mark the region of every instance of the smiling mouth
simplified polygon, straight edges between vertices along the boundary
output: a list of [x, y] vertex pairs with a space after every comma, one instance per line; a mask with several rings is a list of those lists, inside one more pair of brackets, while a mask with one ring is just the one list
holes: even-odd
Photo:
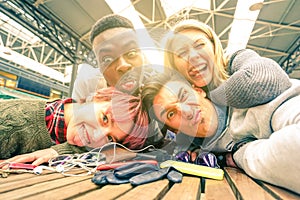
[[135, 87], [136, 83], [136, 81], [134, 80], [128, 80], [130, 81], [126, 81], [126, 82], [122, 84], [122, 88], [125, 90], [129, 91], [133, 89]]
[[202, 73], [207, 69], [207, 65], [205, 64], [201, 65], [200, 65], [196, 67], [192, 67], [189, 71], [190, 72], [188, 72], [191, 77], [197, 77], [201, 76], [201, 72]]
[[82, 125], [81, 130], [79, 133], [79, 137], [81, 141], [85, 146], [91, 143], [89, 135], [87, 130], [84, 125]]

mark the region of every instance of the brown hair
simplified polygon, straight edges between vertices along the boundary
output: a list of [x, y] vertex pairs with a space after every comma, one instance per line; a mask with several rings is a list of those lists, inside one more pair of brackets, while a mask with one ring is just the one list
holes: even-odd
[[[149, 116], [149, 119], [153, 119], [157, 121], [159, 121], [154, 113], [153, 109], [152, 109], [155, 96], [159, 93], [163, 86], [167, 83], [174, 80], [184, 82], [186, 82], [189, 86], [190, 84], [178, 71], [171, 68], [166, 68], [165, 67], [164, 72], [155, 74], [155, 75], [145, 81], [143, 89], [141, 94], [141, 98], [143, 103], [143, 107], [146, 109]], [[168, 129], [175, 132], [178, 131], [173, 129], [172, 128], [167, 126]], [[165, 126], [164, 124], [160, 124], [161, 126]]]

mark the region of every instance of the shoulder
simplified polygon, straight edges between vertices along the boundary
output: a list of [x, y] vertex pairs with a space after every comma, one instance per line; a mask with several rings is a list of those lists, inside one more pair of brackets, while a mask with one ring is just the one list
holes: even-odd
[[243, 60], [253, 56], [258, 56], [258, 55], [254, 50], [248, 49], [242, 49], [240, 50], [239, 50], [235, 52], [229, 56], [229, 60], [228, 65], [230, 66], [235, 62], [239, 60]]

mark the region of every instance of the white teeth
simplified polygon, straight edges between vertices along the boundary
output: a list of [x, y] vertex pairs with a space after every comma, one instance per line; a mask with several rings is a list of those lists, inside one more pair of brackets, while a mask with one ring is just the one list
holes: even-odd
[[198, 67], [193, 67], [189, 72], [190, 76], [194, 76], [196, 77], [201, 75], [201, 72], [202, 74], [205, 69], [206, 71], [207, 66], [206, 64], [202, 64], [200, 65], [196, 66]]
[[127, 89], [132, 89], [135, 85], [135, 81], [133, 80], [131, 81], [129, 81], [123, 84], [122, 86], [123, 88], [129, 90]]
[[206, 67], [206, 63], [205, 65], [201, 65], [196, 68], [195, 67], [195, 71], [198, 71], [199, 72], [205, 69]]
[[87, 137], [88, 132], [87, 131], [85, 127], [83, 126], [82, 125], [82, 129], [79, 135], [79, 137], [80, 139], [84, 146], [85, 145], [90, 144], [90, 142]]

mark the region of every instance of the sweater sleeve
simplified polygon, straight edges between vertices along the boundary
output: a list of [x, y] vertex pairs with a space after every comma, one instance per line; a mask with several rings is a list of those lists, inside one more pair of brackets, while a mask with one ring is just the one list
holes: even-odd
[[263, 104], [268, 102], [280, 95], [280, 94], [291, 86], [289, 78], [286, 72], [274, 60], [260, 56], [255, 52], [249, 49], [245, 49], [237, 52], [231, 57], [228, 68], [230, 76], [228, 80], [227, 80], [217, 88], [210, 92], [210, 99], [215, 103], [221, 105], [230, 106], [238, 108], [245, 108]]
[[241, 168], [250, 176], [254, 178], [280, 186], [296, 192], [300, 194], [300, 183], [299, 179], [300, 165], [299, 166], [300, 158], [299, 153], [300, 143], [300, 139], [299, 128], [296, 124], [292, 126], [288, 126], [281, 130], [273, 133], [270, 138], [266, 139], [260, 139], [246, 144], [239, 149], [234, 155], [234, 160], [237, 165]]
[[65, 143], [55, 145], [51, 147], [53, 149], [58, 152], [59, 155], [68, 154], [83, 153], [88, 151], [85, 147], [81, 147], [69, 144], [70, 143], [65, 142]]

